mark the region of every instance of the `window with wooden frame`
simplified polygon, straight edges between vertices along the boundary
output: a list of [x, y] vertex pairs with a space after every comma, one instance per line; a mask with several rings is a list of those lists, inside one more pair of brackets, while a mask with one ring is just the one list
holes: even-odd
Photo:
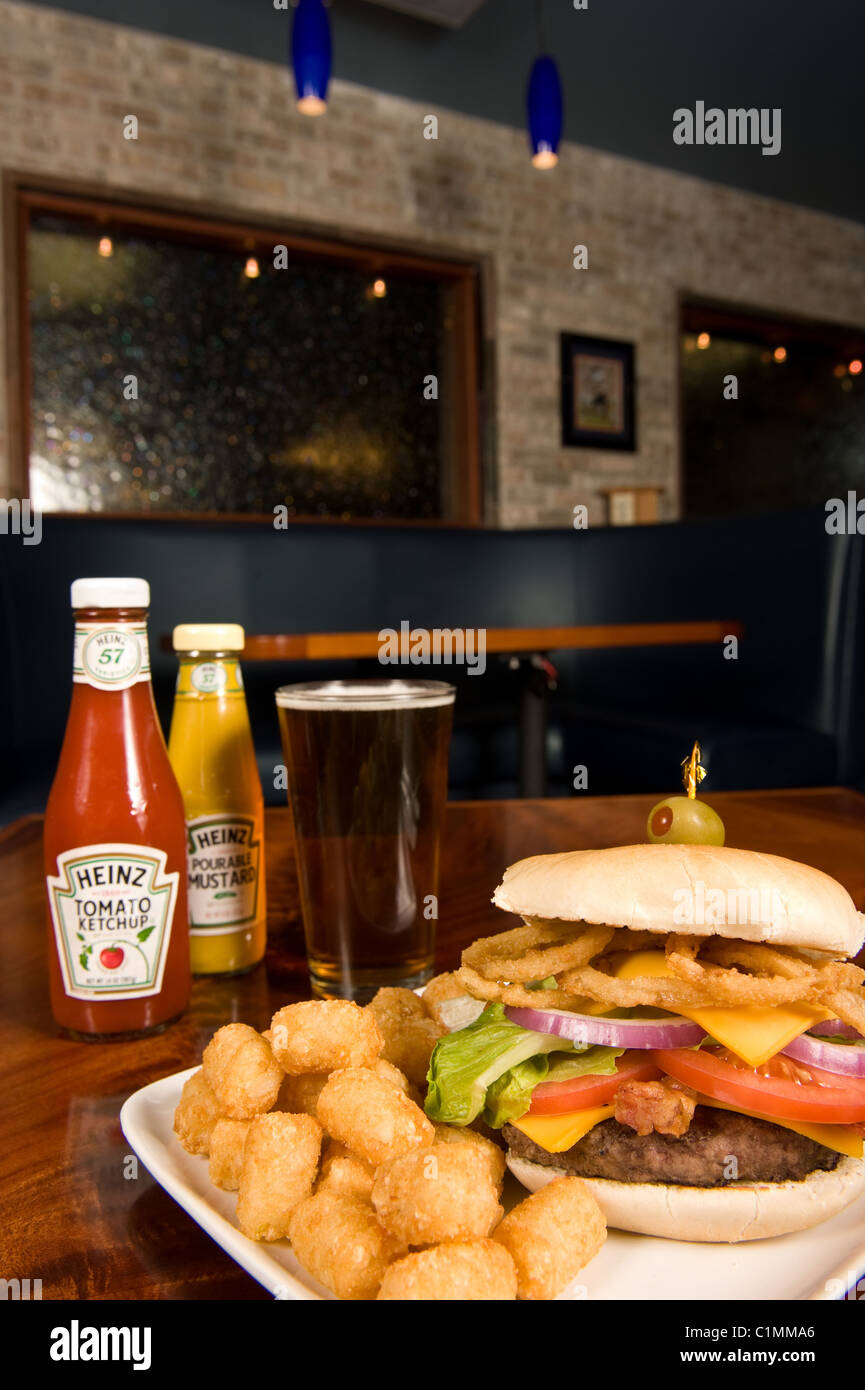
[[15, 185], [15, 262], [18, 302], [10, 416], [22, 492], [45, 512], [123, 514], [270, 516], [279, 507], [284, 518], [401, 519], [477, 524], [481, 521], [478, 268], [472, 264], [311, 236], [276, 227], [255, 227]]
[[865, 429], [865, 333], [861, 328], [775, 316], [744, 307], [709, 303], [690, 297], [681, 303], [680, 365], [683, 515], [690, 520], [824, 505], [828, 498], [863, 489], [865, 474], [861, 443]]

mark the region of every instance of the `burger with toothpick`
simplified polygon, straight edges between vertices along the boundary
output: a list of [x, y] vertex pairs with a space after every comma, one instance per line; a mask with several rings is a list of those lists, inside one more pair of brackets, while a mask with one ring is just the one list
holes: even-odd
[[449, 998], [436, 1006], [450, 1031], [436, 1046], [430, 1066], [426, 1111], [433, 1119], [495, 1131], [514, 1175], [533, 1192], [563, 1173], [584, 1178], [614, 1228], [691, 1241], [739, 1242], [801, 1230], [830, 1218], [865, 1191], [865, 973], [850, 961], [864, 944], [865, 920], [841, 884], [812, 867], [777, 856], [725, 846], [721, 818], [695, 795], [702, 771], [698, 744], [684, 765], [686, 793], [654, 806], [648, 818], [649, 843], [535, 856], [510, 866], [492, 900], [522, 923], [466, 949]]

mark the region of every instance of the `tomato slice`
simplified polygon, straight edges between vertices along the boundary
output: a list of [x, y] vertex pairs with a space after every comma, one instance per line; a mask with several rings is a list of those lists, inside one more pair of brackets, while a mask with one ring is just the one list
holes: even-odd
[[651, 1054], [633, 1049], [616, 1059], [616, 1073], [609, 1075], [586, 1075], [563, 1081], [541, 1083], [533, 1091], [529, 1114], [560, 1114], [596, 1106], [609, 1101], [624, 1081], [651, 1080], [659, 1078], [660, 1071]]
[[763, 1068], [754, 1070], [740, 1063], [735, 1064], [709, 1049], [672, 1049], [654, 1051], [651, 1055], [660, 1068], [675, 1079], [714, 1099], [771, 1117], [834, 1124], [852, 1124], [865, 1121], [865, 1080], [838, 1075], [821, 1069], [795, 1064], [795, 1079], [782, 1075], [767, 1075], [766, 1072], [786, 1070], [773, 1060]]

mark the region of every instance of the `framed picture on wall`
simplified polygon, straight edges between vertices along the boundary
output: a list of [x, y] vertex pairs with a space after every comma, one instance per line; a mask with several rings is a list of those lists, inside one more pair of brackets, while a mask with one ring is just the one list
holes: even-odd
[[634, 344], [564, 333], [561, 337], [562, 444], [566, 446], [604, 448], [633, 452], [636, 447], [634, 389]]

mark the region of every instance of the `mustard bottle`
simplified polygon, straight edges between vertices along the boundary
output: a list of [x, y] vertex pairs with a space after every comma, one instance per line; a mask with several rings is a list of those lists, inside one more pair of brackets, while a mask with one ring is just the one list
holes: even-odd
[[192, 973], [197, 975], [230, 974], [249, 970], [263, 958], [266, 942], [263, 802], [239, 660], [245, 641], [244, 628], [235, 624], [181, 624], [173, 630], [173, 646], [180, 660], [169, 742], [169, 758], [183, 797], [187, 837], [187, 879]]

